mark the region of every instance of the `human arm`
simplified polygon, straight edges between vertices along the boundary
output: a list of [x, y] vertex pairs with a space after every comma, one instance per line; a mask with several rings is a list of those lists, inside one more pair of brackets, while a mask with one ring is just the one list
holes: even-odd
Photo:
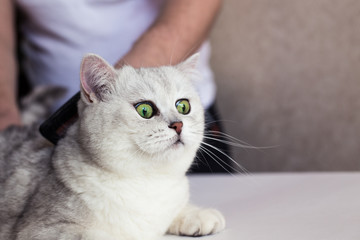
[[[151, 67], [163, 65], [176, 64], [183, 60], [191, 54], [197, 51], [199, 47], [207, 37], [213, 22], [220, 8], [222, 0], [166, 0], [160, 14], [152, 25], [134, 44], [129, 52], [115, 64], [116, 69], [126, 64], [136, 67]], [[42, 133], [49, 139], [56, 139], [51, 141], [56, 144], [57, 140], [63, 136], [52, 130], [55, 129], [67, 129], [68, 125], [64, 120], [57, 120], [49, 119], [46, 123], [42, 125]], [[60, 116], [59, 113], [56, 117], [62, 116], [61, 119], [71, 119], [75, 116], [69, 111], [63, 110]], [[74, 103], [67, 106], [74, 106]]]
[[132, 48], [114, 67], [120, 67], [124, 64], [128, 64], [137, 67], [149, 67], [163, 65], [176, 64], [183, 60], [191, 54], [195, 52], [207, 37], [213, 22], [220, 8], [222, 0], [167, 0], [160, 14], [152, 26], [137, 40]]
[[1, 130], [12, 124], [20, 124], [20, 118], [19, 113], [16, 102], [16, 60], [15, 47], [16, 43], [15, 39], [14, 14], [14, 5], [13, 1], [9, 0], [3, 0], [1, 4], [0, 11], [0, 130]]

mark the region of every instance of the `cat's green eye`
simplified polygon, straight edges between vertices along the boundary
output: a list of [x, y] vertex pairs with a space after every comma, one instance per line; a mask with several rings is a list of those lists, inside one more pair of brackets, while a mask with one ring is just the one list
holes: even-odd
[[151, 118], [154, 114], [155, 112], [153, 106], [149, 103], [137, 103], [139, 104], [135, 105], [136, 110], [140, 116], [146, 119], [147, 119]]
[[190, 104], [188, 100], [184, 99], [181, 99], [177, 101], [175, 105], [179, 113], [186, 115], [187, 114], [190, 112]]

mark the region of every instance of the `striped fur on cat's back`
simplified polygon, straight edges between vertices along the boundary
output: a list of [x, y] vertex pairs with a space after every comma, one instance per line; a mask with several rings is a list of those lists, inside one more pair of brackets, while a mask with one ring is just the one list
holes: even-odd
[[23, 126], [11, 126], [0, 132], [0, 239], [9, 239], [12, 234], [14, 225], [25, 210], [27, 203], [38, 187], [40, 183], [48, 173], [50, 166], [50, 161], [53, 150], [53, 146], [40, 135], [38, 128], [42, 120], [49, 116], [53, 103], [65, 94], [65, 89], [61, 87], [51, 86], [42, 86], [36, 88], [28, 95], [23, 98], [20, 103], [21, 115]]

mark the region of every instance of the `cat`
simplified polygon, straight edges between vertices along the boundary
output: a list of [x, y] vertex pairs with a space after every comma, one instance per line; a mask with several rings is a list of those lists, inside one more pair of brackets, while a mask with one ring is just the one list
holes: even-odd
[[20, 105], [21, 121], [23, 125], [32, 126], [38, 128], [41, 122], [42, 122], [51, 115], [52, 108], [55, 103], [65, 96], [66, 91], [67, 92], [66, 88], [59, 86], [41, 85], [36, 87], [27, 95], [21, 98]]
[[204, 130], [204, 111], [193, 85], [198, 75], [196, 68], [198, 53], [178, 65], [136, 69], [126, 65], [119, 69], [115, 69], [102, 58], [94, 54], [88, 54], [83, 58], [80, 71], [81, 98], [78, 103], [79, 119], [68, 129], [64, 138], [54, 147], [47, 142], [31, 127], [13, 127], [0, 134], [0, 240], [51, 240], [55, 239], [66, 240], [148, 240], [157, 239], [166, 234], [193, 236], [202, 236], [219, 232], [225, 228], [225, 219], [218, 210], [200, 208], [189, 203], [189, 185], [186, 173], [192, 162], [203, 138]]

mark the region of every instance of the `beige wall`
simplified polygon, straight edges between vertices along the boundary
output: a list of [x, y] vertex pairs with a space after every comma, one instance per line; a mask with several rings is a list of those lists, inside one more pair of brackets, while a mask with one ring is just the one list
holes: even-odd
[[254, 150], [234, 149], [234, 158], [250, 171], [342, 170], [360, 170], [360, 1], [354, 0], [224, 0], [224, 6], [212, 33], [213, 53], [212, 63], [218, 84], [218, 105], [228, 133], [255, 146], [276, 146], [270, 149]]

